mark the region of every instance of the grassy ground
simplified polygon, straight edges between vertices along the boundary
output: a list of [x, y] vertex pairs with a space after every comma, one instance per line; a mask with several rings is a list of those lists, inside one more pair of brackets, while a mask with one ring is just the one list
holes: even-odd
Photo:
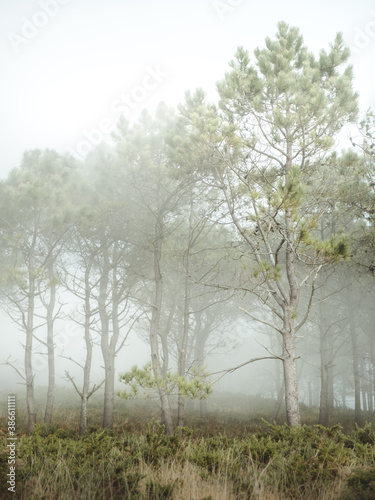
[[[262, 418], [271, 420], [275, 402], [255, 397], [237, 397], [227, 394], [217, 395], [211, 400], [208, 421], [202, 421], [195, 412], [189, 414], [185, 428], [177, 429], [174, 436], [167, 438], [157, 420], [159, 416], [156, 402], [118, 401], [114, 431], [101, 430], [101, 397], [93, 400], [90, 409], [90, 420], [87, 434], [81, 438], [77, 434], [79, 408], [70, 391], [61, 390], [55, 414], [55, 423], [50, 429], [40, 425], [32, 438], [25, 435], [26, 415], [21, 396], [17, 408], [17, 432], [16, 493], [7, 494], [6, 475], [9, 471], [4, 406], [1, 413], [0, 498], [35, 499], [128, 499], [132, 500], [159, 499], [203, 500], [230, 499], [308, 499], [330, 500], [375, 499], [375, 434], [370, 423], [356, 429], [353, 424], [353, 413], [349, 410], [334, 410], [330, 429], [317, 426], [317, 411], [301, 408], [304, 425], [301, 429], [290, 429], [283, 424], [281, 416], [277, 424], [267, 424]], [[374, 415], [366, 415], [367, 420], [374, 422]], [[38, 399], [38, 407], [42, 408], [43, 401]]]

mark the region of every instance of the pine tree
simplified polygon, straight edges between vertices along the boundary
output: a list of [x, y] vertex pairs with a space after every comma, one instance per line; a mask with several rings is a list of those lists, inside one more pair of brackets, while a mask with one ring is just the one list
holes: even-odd
[[[295, 344], [296, 334], [306, 321], [311, 307], [317, 275], [322, 266], [331, 261], [338, 261], [348, 256], [348, 247], [345, 235], [335, 234], [329, 239], [321, 242], [317, 229], [320, 217], [329, 209], [325, 195], [326, 186], [323, 166], [334, 147], [334, 137], [346, 123], [355, 119], [357, 112], [357, 95], [352, 89], [352, 67], [341, 68], [348, 60], [349, 50], [344, 47], [342, 36], [338, 34], [329, 51], [322, 50], [317, 58], [306, 48], [298, 29], [281, 22], [275, 40], [267, 38], [265, 49], [255, 49], [255, 64], [251, 64], [248, 52], [242, 48], [238, 49], [234, 60], [230, 62], [231, 69], [218, 85], [220, 109], [205, 104], [202, 92], [197, 92], [193, 97], [188, 95], [185, 106], [180, 109], [192, 126], [191, 142], [195, 143], [202, 156], [202, 170], [223, 193], [229, 217], [246, 244], [247, 252], [255, 261], [252, 272], [248, 272], [248, 285], [258, 296], [261, 303], [272, 311], [274, 321], [269, 321], [246, 310], [251, 318], [272, 326], [283, 338], [283, 350], [279, 357], [283, 361], [288, 425], [300, 426], [295, 359]], [[301, 293], [309, 286], [309, 298], [305, 307], [301, 302]]]

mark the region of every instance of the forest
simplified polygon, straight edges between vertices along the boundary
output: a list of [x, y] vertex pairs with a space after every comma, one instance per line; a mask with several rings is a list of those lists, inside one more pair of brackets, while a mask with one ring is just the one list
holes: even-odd
[[[144, 109], [134, 123], [121, 117], [110, 142], [100, 143], [82, 159], [50, 149], [26, 150], [20, 165], [0, 182], [0, 307], [22, 333], [23, 360], [21, 365], [12, 352], [3, 353], [0, 360], [22, 385], [17, 397], [17, 498], [148, 498], [215, 499], [272, 498], [375, 499], [375, 365], [375, 110], [359, 113], [359, 94], [354, 90], [350, 53], [340, 34], [317, 55], [307, 49], [299, 30], [280, 21], [276, 34], [252, 54], [240, 46], [217, 87], [218, 103], [209, 102], [203, 89], [187, 91], [180, 105], [174, 109], [161, 102], [153, 115]], [[222, 393], [215, 388], [227, 375], [261, 363], [263, 377], [246, 381], [253, 395]], [[122, 366], [115, 362], [136, 336], [148, 346], [148, 364]], [[246, 352], [246, 362], [237, 365], [231, 358], [231, 345], [239, 342], [238, 331], [259, 343], [256, 352]], [[67, 357], [55, 339], [71, 329], [77, 332], [80, 347]], [[9, 450], [0, 453], [0, 498], [8, 498]], [[213, 372], [207, 368], [211, 352], [225, 353], [225, 365]], [[47, 387], [35, 387], [40, 362], [47, 374]], [[94, 379], [95, 353], [100, 354], [100, 380]], [[1, 439], [6, 440], [6, 410], [1, 415]], [[64, 359], [64, 374], [56, 373], [57, 359]], [[67, 383], [62, 389], [55, 380], [62, 375]]]

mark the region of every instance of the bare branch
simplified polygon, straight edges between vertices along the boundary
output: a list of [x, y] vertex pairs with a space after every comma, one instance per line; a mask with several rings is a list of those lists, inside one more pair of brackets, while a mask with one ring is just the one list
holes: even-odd
[[278, 328], [275, 324], [266, 320], [261, 319], [253, 315], [245, 309], [240, 306], [237, 308], [246, 314], [254, 320], [261, 323], [271, 327], [277, 331], [282, 335], [283, 335], [283, 331]]
[[222, 378], [229, 373], [232, 373], [237, 370], [245, 366], [254, 362], [263, 360], [268, 359], [277, 359], [282, 361], [282, 358], [278, 356], [264, 356], [266, 357], [254, 358], [253, 358], [241, 364], [231, 368], [211, 373], [210, 374], [210, 375], [214, 375], [221, 374], [212, 384], [216, 383]]

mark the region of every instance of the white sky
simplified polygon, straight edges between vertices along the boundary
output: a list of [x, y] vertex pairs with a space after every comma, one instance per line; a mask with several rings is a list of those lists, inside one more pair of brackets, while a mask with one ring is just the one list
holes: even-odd
[[[131, 101], [134, 108], [128, 118], [135, 118], [142, 108], [153, 110], [160, 100], [174, 106], [182, 101], [186, 90], [202, 86], [212, 100], [216, 100], [215, 83], [222, 78], [237, 47], [241, 44], [252, 53], [257, 46], [263, 46], [265, 37], [274, 37], [278, 20], [284, 20], [290, 25], [299, 27], [309, 48], [315, 51], [328, 47], [337, 31], [342, 31], [348, 44], [354, 48], [352, 60], [356, 77], [355, 85], [361, 96], [361, 106], [363, 110], [375, 103], [374, 69], [375, 37], [375, 6], [371, 0], [360, 0], [355, 3], [344, 0], [306, 2], [287, 0], [256, 1], [252, 0], [137, 0], [12, 0], [0, 0], [0, 54], [2, 65], [0, 84], [1, 107], [0, 122], [1, 152], [0, 177], [5, 177], [11, 168], [19, 165], [22, 154], [26, 149], [51, 147], [61, 152], [68, 150], [76, 151], [87, 132], [102, 126], [105, 138], [110, 124], [116, 124], [127, 95], [132, 93], [139, 102]], [[158, 82], [147, 76], [151, 69], [163, 73]], [[42, 5], [49, 4], [50, 14], [43, 14]]]

